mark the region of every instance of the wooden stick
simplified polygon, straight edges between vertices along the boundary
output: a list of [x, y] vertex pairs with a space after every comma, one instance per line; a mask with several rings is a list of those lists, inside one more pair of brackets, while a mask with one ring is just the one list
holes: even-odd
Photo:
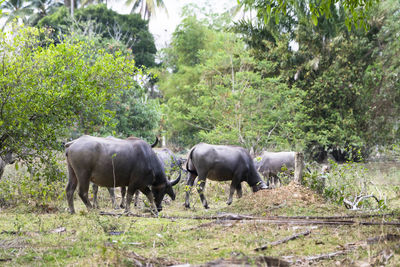
[[296, 239], [300, 237], [309, 235], [311, 232], [310, 230], [306, 230], [306, 231], [299, 233], [293, 235], [283, 239], [272, 242], [269, 243], [255, 249], [255, 251], [259, 251], [264, 250], [273, 246], [274, 246]]
[[348, 253], [352, 250], [341, 250], [343, 251], [338, 251], [329, 253], [316, 255], [308, 257], [305, 258], [306, 261], [316, 261], [324, 259], [329, 259], [333, 257], [343, 255]]
[[392, 211], [391, 213], [377, 214], [366, 214], [354, 215], [334, 216], [273, 216], [273, 218], [286, 219], [320, 219], [324, 220], [339, 219], [343, 219], [362, 218], [383, 217], [388, 216], [395, 216], [395, 215]]

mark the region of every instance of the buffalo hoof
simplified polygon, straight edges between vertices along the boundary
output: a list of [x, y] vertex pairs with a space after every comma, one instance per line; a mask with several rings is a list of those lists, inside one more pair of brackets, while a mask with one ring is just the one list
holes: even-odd
[[232, 201], [226, 201], [228, 202], [225, 204], [230, 205], [232, 204]]
[[159, 212], [155, 211], [152, 210], [151, 212], [154, 217], [158, 217], [158, 213]]
[[190, 209], [190, 204], [185, 204], [187, 203], [184, 204], [185, 208]]

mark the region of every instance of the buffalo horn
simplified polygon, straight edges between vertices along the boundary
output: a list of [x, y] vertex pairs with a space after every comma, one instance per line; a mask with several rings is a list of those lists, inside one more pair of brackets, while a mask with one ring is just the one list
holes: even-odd
[[171, 186], [173, 186], [177, 184], [180, 180], [181, 176], [181, 169], [179, 169], [179, 174], [178, 178], [170, 182], [171, 184]]
[[157, 136], [156, 137], [156, 141], [150, 146], [153, 148], [158, 144], [159, 140]]

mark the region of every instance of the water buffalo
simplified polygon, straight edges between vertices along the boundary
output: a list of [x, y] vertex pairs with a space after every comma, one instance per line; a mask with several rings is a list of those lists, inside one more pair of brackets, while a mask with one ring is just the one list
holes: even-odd
[[274, 187], [279, 180], [278, 175], [282, 170], [283, 167], [286, 167], [287, 170], [294, 170], [295, 166], [295, 152], [263, 152], [261, 156], [255, 159], [255, 165], [258, 172], [260, 172], [269, 185], [273, 184]]
[[[204, 143], [201, 143], [196, 145], [190, 150], [186, 165], [187, 170], [189, 174], [187, 182], [188, 186], [192, 187], [195, 179], [198, 175], [198, 185], [197, 189], [204, 208], [209, 208], [203, 192], [205, 186], [206, 178], [216, 181], [232, 181], [230, 188], [229, 198], [227, 202], [229, 206], [232, 202], [232, 198], [236, 189], [239, 199], [242, 195], [241, 181], [246, 181], [252, 189], [254, 193], [261, 189], [266, 189], [268, 188], [262, 180], [256, 170], [253, 162], [247, 150], [241, 147], [236, 146], [218, 145], [212, 145]], [[186, 192], [185, 207], [190, 208], [189, 199], [189, 189]]]
[[171, 187], [179, 182], [179, 178], [173, 181], [168, 181], [163, 167], [150, 145], [144, 141], [136, 138], [129, 138], [124, 140], [115, 138], [102, 138], [85, 135], [77, 139], [66, 144], [66, 153], [68, 168], [69, 180], [66, 189], [67, 198], [70, 212], [74, 214], [73, 193], [79, 184], [78, 194], [88, 209], [93, 208], [88, 198], [89, 183], [92, 182], [100, 186], [109, 187], [117, 187], [128, 186], [128, 191], [126, 203], [125, 212], [129, 212], [133, 193], [138, 190], [145, 194], [149, 200], [155, 214], [162, 209], [161, 202], [166, 193], [174, 200], [176, 195]]
[[[181, 176], [182, 166], [182, 160], [177, 158], [171, 150], [167, 148], [154, 148], [153, 150], [156, 154], [163, 166], [170, 181], [172, 174], [173, 174], [178, 171], [178, 178], [179, 180]], [[126, 189], [121, 187], [121, 194], [122, 198], [121, 203], [121, 207], [125, 206], [124, 205], [124, 198], [126, 190], [124, 190]], [[135, 196], [134, 205], [137, 206], [139, 201], [139, 191], [136, 191]]]
[[[93, 204], [94, 208], [99, 208], [98, 202], [97, 199], [98, 191], [98, 187], [99, 186], [94, 183], [92, 183], [93, 197]], [[108, 187], [107, 189], [110, 195], [112, 203], [113, 208], [118, 210], [118, 206], [115, 199], [115, 191], [113, 187]], [[125, 203], [126, 187], [120, 187], [121, 193], [121, 201], [119, 207], [124, 208], [125, 208]], [[151, 146], [152, 148], [156, 146], [158, 144], [159, 140], [156, 136], [156, 140]], [[112, 136], [107, 136], [106, 138], [108, 139], [119, 140], [119, 139]], [[139, 190], [135, 195], [135, 207], [137, 204], [138, 194]], [[140, 138], [131, 136], [133, 137], [129, 137], [130, 140], [141, 140]]]

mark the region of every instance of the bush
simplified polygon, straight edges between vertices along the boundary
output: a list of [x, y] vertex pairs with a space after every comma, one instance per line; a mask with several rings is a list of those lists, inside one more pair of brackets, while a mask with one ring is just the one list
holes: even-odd
[[[56, 168], [59, 166], [54, 164], [53, 168], [44, 167], [44, 165], [41, 165], [40, 171], [32, 171], [32, 165], [26, 165], [20, 166], [16, 163], [13, 170], [9, 165], [6, 174], [0, 182], [0, 206], [18, 206], [19, 204], [48, 209], [56, 201], [64, 199], [66, 179], [66, 172], [65, 168]], [[48, 176], [41, 172], [56, 174], [57, 172], [57, 179], [47, 179]]]
[[304, 176], [304, 182], [307, 186], [323, 195], [327, 199], [333, 202], [341, 205], [344, 204], [347, 208], [356, 209], [372, 209], [376, 208], [381, 209], [387, 208], [383, 200], [380, 200], [371, 194], [372, 190], [372, 176], [368, 174], [368, 170], [364, 164], [360, 164], [351, 162], [340, 164], [330, 160], [330, 173], [321, 174], [319, 171], [315, 171], [309, 174]]

